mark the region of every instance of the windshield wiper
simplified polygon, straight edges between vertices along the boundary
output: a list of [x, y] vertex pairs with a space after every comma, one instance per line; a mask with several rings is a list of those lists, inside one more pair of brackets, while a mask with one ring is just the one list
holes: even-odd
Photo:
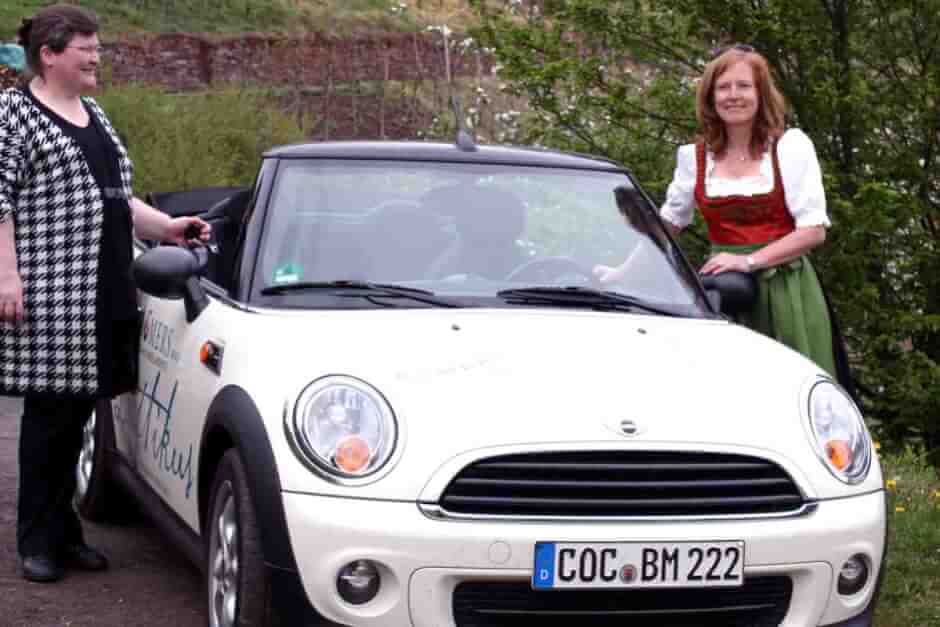
[[274, 295], [297, 291], [324, 290], [354, 290], [335, 294], [341, 297], [384, 298], [405, 298], [441, 307], [459, 308], [463, 305], [434, 296], [434, 292], [422, 289], [392, 284], [384, 284], [353, 280], [337, 280], [334, 281], [284, 283], [286, 284], [268, 286], [262, 289], [261, 295]]
[[546, 286], [527, 287], [501, 290], [496, 294], [511, 304], [555, 305], [589, 307], [597, 309], [641, 310], [662, 315], [675, 316], [684, 316], [683, 312], [665, 306], [654, 304], [634, 296], [614, 292], [579, 286], [552, 287]]

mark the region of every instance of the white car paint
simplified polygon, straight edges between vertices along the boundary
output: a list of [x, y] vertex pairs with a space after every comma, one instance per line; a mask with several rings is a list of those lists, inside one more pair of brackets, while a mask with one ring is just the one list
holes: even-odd
[[[118, 446], [157, 493], [196, 532], [199, 528], [196, 492], [199, 444], [207, 407], [223, 385], [237, 385], [249, 393], [263, 417], [276, 460], [293, 549], [309, 599], [328, 618], [349, 625], [450, 625], [450, 590], [461, 579], [530, 579], [535, 541], [564, 539], [569, 541], [734, 539], [746, 541], [746, 573], [787, 573], [794, 578], [794, 601], [784, 627], [833, 623], [858, 613], [870, 600], [875, 579], [857, 596], [844, 600], [834, 590], [841, 562], [857, 551], [871, 556], [876, 569], [884, 550], [884, 495], [877, 457], [864, 482], [851, 486], [836, 480], [820, 462], [811, 444], [804, 408], [807, 385], [823, 373], [805, 358], [747, 329], [723, 321], [521, 307], [512, 309], [316, 311], [249, 310], [214, 299], [193, 323], [186, 323], [182, 302], [143, 296], [145, 327], [141, 361], [141, 391], [115, 401]], [[473, 460], [512, 451], [631, 449], [733, 452], [767, 458], [785, 469], [808, 498], [821, 501], [813, 514], [790, 519], [653, 522], [573, 521], [528, 523], [439, 521], [420, 512], [417, 502], [434, 502], [456, 472]], [[284, 430], [298, 395], [311, 381], [338, 373], [366, 381], [386, 396], [399, 422], [400, 440], [387, 475], [355, 488], [328, 480], [299, 461]], [[359, 608], [340, 601], [333, 587], [337, 570], [353, 558], [379, 560], [387, 570], [380, 598]], [[225, 345], [221, 377], [198, 362], [199, 348], [208, 339]], [[626, 417], [641, 425], [640, 435], [627, 439], [616, 428]], [[173, 402], [172, 414], [159, 410]]]

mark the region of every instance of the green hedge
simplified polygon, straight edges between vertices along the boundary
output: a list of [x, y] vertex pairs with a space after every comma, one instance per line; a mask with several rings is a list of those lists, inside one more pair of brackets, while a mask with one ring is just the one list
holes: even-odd
[[158, 88], [141, 86], [109, 87], [96, 97], [126, 142], [135, 166], [135, 193], [140, 196], [150, 191], [175, 191], [201, 187], [250, 185], [257, 172], [262, 152], [273, 146], [304, 140], [302, 125], [278, 109], [274, 101], [260, 92], [231, 88], [209, 92], [170, 94]]

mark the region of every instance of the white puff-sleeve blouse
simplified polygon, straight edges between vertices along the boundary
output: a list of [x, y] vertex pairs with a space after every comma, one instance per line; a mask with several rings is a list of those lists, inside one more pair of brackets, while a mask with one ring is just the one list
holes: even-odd
[[[787, 206], [797, 227], [822, 226], [827, 227], [831, 225], [828, 215], [820, 165], [811, 139], [800, 129], [788, 129], [777, 143], [777, 152]], [[687, 144], [678, 148], [676, 168], [660, 213], [663, 219], [680, 228], [684, 228], [691, 223], [695, 206], [694, 192], [696, 183], [696, 144]], [[738, 178], [722, 178], [714, 175], [715, 161], [711, 152], [706, 153], [705, 183], [707, 196], [751, 195], [767, 193], [772, 190], [774, 178], [772, 158], [768, 149], [762, 157], [759, 176]]]

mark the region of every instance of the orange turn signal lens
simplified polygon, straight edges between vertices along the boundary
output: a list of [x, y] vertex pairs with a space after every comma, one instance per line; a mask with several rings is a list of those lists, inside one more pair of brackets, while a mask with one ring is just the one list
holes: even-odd
[[368, 464], [371, 458], [372, 453], [368, 445], [364, 439], [358, 436], [349, 436], [340, 441], [337, 445], [334, 457], [334, 461], [337, 467], [344, 472], [354, 474], [363, 470]]
[[212, 348], [209, 342], [205, 342], [201, 347], [199, 357], [201, 363], [205, 364], [210, 360]]
[[830, 440], [826, 445], [826, 454], [831, 464], [837, 469], [841, 471], [845, 470], [852, 463], [852, 453], [848, 441], [842, 440]]

